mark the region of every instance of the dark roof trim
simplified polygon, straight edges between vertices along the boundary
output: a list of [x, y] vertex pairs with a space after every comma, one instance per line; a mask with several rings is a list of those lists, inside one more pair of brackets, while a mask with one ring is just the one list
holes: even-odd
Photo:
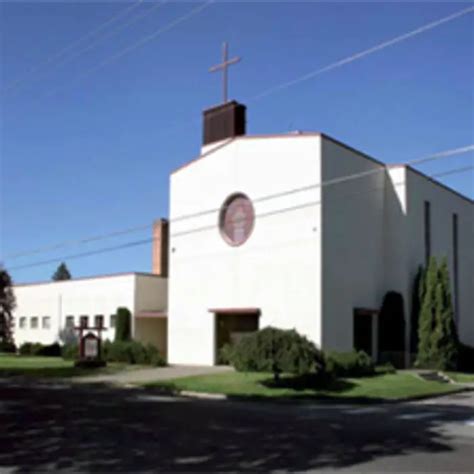
[[13, 287], [21, 287], [38, 285], [51, 284], [64, 283], [80, 281], [86, 280], [101, 279], [135, 275], [136, 276], [142, 276], [160, 278], [167, 278], [162, 276], [151, 273], [141, 272], [123, 272], [119, 273], [115, 273], [84, 277], [75, 278], [68, 280], [64, 280], [54, 281], [50, 280], [40, 281], [28, 283], [22, 283], [14, 284]]
[[221, 315], [229, 315], [233, 314], [252, 315], [260, 316], [261, 312], [260, 308], [255, 308], [249, 307], [251, 308], [214, 308], [208, 309], [208, 312]]

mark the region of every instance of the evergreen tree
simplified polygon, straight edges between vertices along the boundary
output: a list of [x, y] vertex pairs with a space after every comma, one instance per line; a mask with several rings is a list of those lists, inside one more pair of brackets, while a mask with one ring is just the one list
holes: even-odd
[[420, 283], [420, 293], [423, 297], [421, 301], [421, 309], [419, 317], [418, 334], [418, 346], [417, 365], [422, 366], [428, 366], [432, 365], [433, 359], [433, 349], [432, 345], [433, 339], [433, 333], [435, 325], [435, 314], [436, 292], [436, 288], [438, 280], [438, 271], [436, 257], [431, 257], [429, 263], [424, 279]]
[[0, 267], [0, 345], [5, 351], [11, 346], [13, 346], [12, 323], [12, 313], [16, 306], [16, 301], [12, 286], [12, 281], [10, 275], [4, 268]]
[[418, 330], [421, 305], [424, 297], [426, 272], [425, 268], [420, 265], [417, 272], [413, 285], [412, 292], [411, 319], [410, 332], [410, 350], [413, 354], [417, 352], [418, 344]]
[[117, 310], [116, 317], [115, 341], [129, 341], [131, 338], [131, 313], [127, 308], [123, 307], [119, 307]]
[[70, 280], [71, 278], [71, 274], [68, 269], [65, 263], [61, 262], [54, 274], [52, 276], [52, 280], [55, 281]]
[[433, 363], [438, 369], [443, 370], [456, 369], [458, 354], [458, 348], [459, 344], [455, 322], [451, 293], [448, 264], [446, 258], [441, 263], [438, 273], [438, 281], [436, 289], [435, 328], [432, 339], [433, 355]]

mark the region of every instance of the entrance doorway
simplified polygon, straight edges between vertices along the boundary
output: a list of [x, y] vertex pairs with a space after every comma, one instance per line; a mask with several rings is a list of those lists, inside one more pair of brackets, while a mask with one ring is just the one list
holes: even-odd
[[377, 347], [378, 340], [377, 333], [377, 317], [378, 311], [370, 309], [357, 308], [354, 309], [353, 322], [353, 342], [355, 350], [362, 350], [372, 357], [374, 361], [376, 361], [378, 348]]
[[247, 334], [257, 331], [259, 327], [259, 322], [260, 310], [257, 308], [246, 308], [244, 309], [214, 309], [209, 311], [215, 314], [215, 363], [219, 364], [219, 355], [220, 351], [225, 344], [236, 344], [241, 338]]

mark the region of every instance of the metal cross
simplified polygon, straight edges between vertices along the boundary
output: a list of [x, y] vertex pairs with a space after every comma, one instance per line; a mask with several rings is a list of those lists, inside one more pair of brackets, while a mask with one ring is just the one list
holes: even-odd
[[242, 59], [239, 57], [235, 57], [228, 60], [228, 46], [226, 42], [224, 42], [222, 48], [222, 52], [223, 58], [222, 63], [214, 66], [209, 69], [209, 72], [215, 72], [221, 70], [223, 71], [223, 103], [227, 103], [228, 99], [228, 68], [229, 66], [239, 62]]

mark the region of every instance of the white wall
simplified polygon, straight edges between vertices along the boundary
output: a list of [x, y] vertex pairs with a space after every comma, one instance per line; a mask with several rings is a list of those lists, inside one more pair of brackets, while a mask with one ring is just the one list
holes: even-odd
[[384, 291], [383, 277], [384, 219], [384, 204], [386, 173], [384, 166], [324, 136], [322, 144], [322, 180], [328, 181], [360, 173], [371, 172], [359, 178], [324, 186], [322, 192], [322, 314], [322, 348], [345, 351], [353, 349], [353, 308], [379, 308]]
[[[133, 315], [139, 310], [163, 310], [166, 306], [166, 280], [161, 278], [139, 274], [130, 273], [103, 277], [67, 280], [59, 282], [48, 282], [36, 284], [15, 286], [14, 290], [17, 301], [17, 307], [14, 313], [15, 325], [14, 332], [15, 342], [18, 346], [24, 342], [38, 342], [49, 344], [58, 341], [59, 331], [64, 327], [67, 316], [74, 316], [75, 325], [79, 325], [79, 317], [86, 314], [89, 318], [89, 325], [94, 325], [94, 315], [104, 315], [104, 324], [107, 329], [103, 334], [104, 338], [113, 339], [116, 331], [110, 327], [110, 317], [115, 314], [118, 307], [123, 306], [129, 308]], [[51, 316], [51, 327], [49, 330], [41, 328], [41, 316]], [[38, 316], [40, 320], [40, 325], [38, 329], [31, 329], [30, 325], [32, 316]], [[19, 317], [27, 316], [27, 328], [22, 330], [19, 326]]]
[[[320, 297], [319, 247], [320, 215], [320, 188], [315, 188], [259, 202], [260, 197], [314, 184], [320, 182], [319, 148], [320, 136], [290, 136], [270, 137], [243, 137], [215, 150], [172, 175], [170, 188], [170, 271], [169, 294], [169, 360], [173, 363], [214, 364], [214, 317], [207, 309], [256, 307], [261, 309], [260, 327], [271, 325], [287, 328], [295, 328], [319, 344], [321, 336], [319, 329]], [[257, 217], [252, 235], [241, 247], [231, 247], [221, 237], [218, 226], [219, 209], [227, 197], [236, 192], [243, 192], [252, 200]], [[214, 211], [190, 219], [176, 220], [180, 216], [206, 211]]]
[[[462, 341], [474, 346], [474, 219], [474, 206], [471, 201], [421, 175], [412, 169], [407, 169], [407, 250], [408, 264], [407, 271], [410, 287], [419, 265], [424, 265], [425, 258], [424, 202], [429, 200], [431, 212], [431, 254], [439, 259], [447, 256], [452, 286], [454, 285], [453, 270], [453, 243], [452, 220], [453, 213], [458, 213], [458, 241], [459, 319], [458, 331]], [[410, 300], [409, 293], [406, 300]]]

